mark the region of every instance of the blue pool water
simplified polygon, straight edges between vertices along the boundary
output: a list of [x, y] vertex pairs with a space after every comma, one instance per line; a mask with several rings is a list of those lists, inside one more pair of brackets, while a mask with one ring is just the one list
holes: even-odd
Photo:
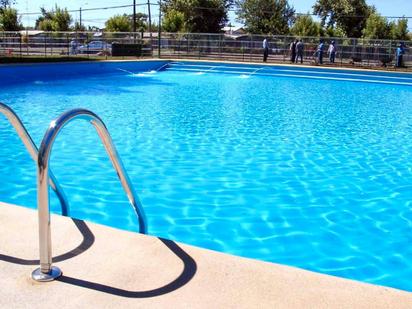
[[[106, 123], [146, 211], [150, 234], [237, 255], [296, 266], [311, 270], [412, 291], [412, 83], [412, 76], [329, 71], [280, 67], [262, 69], [237, 65], [191, 64], [177, 63], [156, 71], [164, 62], [125, 63], [2, 67], [0, 71], [0, 101], [8, 104], [17, 112], [38, 145], [50, 121], [64, 111], [79, 106], [97, 112]], [[50, 166], [69, 198], [72, 216], [130, 230], [137, 230], [137, 221], [95, 131], [85, 122], [77, 121], [66, 127], [56, 141]], [[36, 208], [35, 166], [10, 125], [0, 115], [0, 200]], [[58, 200], [51, 194], [53, 211], [59, 212]]]

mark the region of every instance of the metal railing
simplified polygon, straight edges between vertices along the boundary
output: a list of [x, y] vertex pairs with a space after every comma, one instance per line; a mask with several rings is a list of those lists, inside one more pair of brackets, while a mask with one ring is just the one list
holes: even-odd
[[54, 57], [97, 57], [106, 58], [114, 56], [117, 52], [122, 56], [122, 51], [125, 56], [129, 55], [120, 47], [131, 45], [137, 46], [130, 55], [138, 57], [151, 56], [152, 54], [150, 38], [142, 39], [141, 33], [110, 33], [106, 32], [105, 34], [89, 32], [65, 32], [21, 31], [19, 32], [0, 32], [0, 57]]
[[49, 161], [54, 142], [59, 133], [67, 124], [76, 119], [82, 119], [91, 123], [95, 128], [106, 150], [119, 178], [122, 185], [137, 216], [139, 224], [139, 232], [144, 234], [147, 233], [147, 226], [145, 214], [140, 202], [135, 192], [132, 184], [118, 154], [108, 131], [102, 120], [95, 114], [89, 110], [81, 109], [73, 109], [62, 114], [56, 119], [52, 121], [44, 136], [39, 150], [38, 159], [37, 182], [38, 194], [39, 232], [40, 267], [33, 271], [32, 278], [37, 281], [43, 282], [53, 280], [62, 274], [59, 268], [52, 266], [52, 254], [51, 239], [48, 182], [49, 174]]
[[[276, 63], [283, 62], [291, 62], [290, 43], [297, 39], [302, 39], [304, 46], [303, 60], [305, 64], [317, 64], [316, 53], [320, 38], [316, 37], [274, 36], [253, 35], [199, 34], [190, 34], [169, 33], [162, 35], [160, 42], [161, 58], [184, 58], [239, 61], [250, 62], [262, 62], [263, 58], [262, 41], [267, 38], [269, 45], [269, 55], [268, 62]], [[323, 38], [325, 43], [324, 60], [324, 65], [343, 66], [361, 66], [373, 68], [394, 66], [396, 60], [395, 53], [400, 41], [345, 38]], [[332, 40], [336, 45], [335, 63], [331, 63], [326, 59], [328, 46]], [[406, 48], [407, 53], [403, 57], [404, 65], [411, 69], [412, 63], [412, 57]], [[158, 42], [154, 41], [154, 50], [158, 47]], [[404, 42], [407, 46], [412, 42]], [[404, 70], [409, 68], [396, 68]]]
[[[30, 135], [20, 119], [14, 111], [10, 107], [5, 104], [0, 102], [0, 112], [8, 119], [10, 123], [14, 128], [23, 143], [28, 151], [32, 159], [37, 163], [38, 155], [38, 149], [32, 139]], [[53, 190], [56, 194], [60, 202], [62, 211], [62, 215], [67, 216], [69, 215], [69, 205], [66, 197], [63, 190], [58, 183], [58, 182], [53, 173], [50, 170], [50, 176], [49, 183]]]
[[[20, 32], [0, 32], [0, 57], [45, 57], [95, 58], [99, 59], [140, 57], [183, 58], [221, 60], [252, 62], [262, 62], [263, 54], [262, 42], [264, 38], [268, 39], [270, 49], [268, 62], [276, 63], [283, 62], [290, 62], [290, 43], [297, 38], [303, 39], [304, 47], [304, 64], [317, 64], [315, 53], [320, 37], [300, 37], [279, 35], [271, 36], [244, 34], [234, 35], [221, 33], [217, 34], [191, 33], [161, 33], [160, 40], [157, 33], [123, 33], [63, 32], [22, 31]], [[383, 67], [389, 69], [395, 66], [396, 59], [395, 52], [401, 41], [348, 38], [329, 38], [324, 38], [325, 44], [325, 59], [327, 48], [331, 41], [335, 41], [336, 50], [335, 63], [331, 64], [326, 58], [325, 65], [342, 66], [359, 66], [371, 68], [378, 68]], [[411, 41], [406, 41], [407, 51], [403, 57], [403, 61], [406, 68], [395, 68], [399, 70], [412, 70], [412, 56], [408, 48], [412, 43]]]

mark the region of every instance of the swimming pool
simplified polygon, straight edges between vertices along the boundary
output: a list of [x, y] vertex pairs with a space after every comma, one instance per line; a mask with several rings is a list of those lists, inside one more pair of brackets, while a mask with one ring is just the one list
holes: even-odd
[[[233, 254], [300, 267], [316, 271], [412, 291], [412, 165], [410, 157], [412, 150], [412, 76], [405, 74], [302, 68], [192, 62], [121, 62], [60, 65], [7, 66], [0, 67], [0, 101], [10, 105], [18, 114], [38, 146], [50, 121], [67, 109], [82, 107], [95, 111], [105, 122], [146, 211], [150, 234]], [[72, 216], [129, 230], [136, 230], [137, 221], [95, 132], [86, 123], [75, 122], [68, 125], [56, 141], [50, 167], [68, 196]], [[12, 128], [1, 116], [0, 123], [0, 200], [36, 208], [35, 166]], [[53, 211], [59, 212], [58, 200], [51, 194]]]

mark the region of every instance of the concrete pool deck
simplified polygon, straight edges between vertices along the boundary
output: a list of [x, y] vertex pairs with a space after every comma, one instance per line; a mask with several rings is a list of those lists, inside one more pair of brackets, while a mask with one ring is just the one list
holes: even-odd
[[157, 238], [138, 234], [52, 214], [53, 253], [55, 264], [63, 270], [63, 276], [57, 281], [46, 283], [36, 283], [30, 279], [31, 271], [38, 266], [38, 249], [37, 211], [0, 202], [0, 223], [3, 232], [0, 237], [0, 307], [17, 308], [47, 308], [51, 307], [68, 308], [110, 308], [114, 306], [132, 308], [255, 308], [412, 308], [412, 293], [311, 272], [296, 268], [233, 256]]

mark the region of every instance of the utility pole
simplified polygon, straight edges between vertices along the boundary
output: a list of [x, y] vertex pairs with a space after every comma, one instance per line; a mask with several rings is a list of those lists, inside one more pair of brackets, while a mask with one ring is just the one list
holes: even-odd
[[162, 2], [163, 1], [159, 0], [159, 12], [158, 29], [158, 58], [162, 57], [161, 56], [161, 16]]
[[136, 33], [136, 0], [133, 0], [133, 22], [132, 20], [133, 28], [133, 32]]
[[151, 23], [152, 25], [151, 20], [151, 13], [150, 0], [147, 0], [148, 9], [149, 21], [148, 29], [149, 33], [151, 48], [152, 52], [153, 50], [152, 42], [152, 38]]
[[82, 9], [80, 6], [79, 13], [79, 24], [80, 24], [79, 26], [80, 30], [79, 28], [80, 32], [82, 28]]

